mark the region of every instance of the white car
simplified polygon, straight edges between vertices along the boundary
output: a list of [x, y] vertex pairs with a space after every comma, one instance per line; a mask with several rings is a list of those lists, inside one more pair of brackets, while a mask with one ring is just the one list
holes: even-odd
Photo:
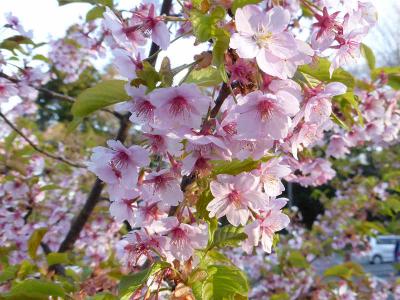
[[385, 262], [394, 262], [394, 252], [397, 241], [400, 241], [400, 236], [392, 235], [381, 235], [374, 238], [370, 238], [370, 250], [368, 254], [368, 259], [371, 264], [377, 264]]

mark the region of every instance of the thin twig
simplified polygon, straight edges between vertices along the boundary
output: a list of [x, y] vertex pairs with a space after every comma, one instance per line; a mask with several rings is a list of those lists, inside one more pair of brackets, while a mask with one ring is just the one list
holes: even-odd
[[40, 153], [49, 158], [60, 161], [73, 167], [80, 168], [86, 168], [86, 166], [84, 165], [73, 162], [63, 157], [52, 154], [47, 152], [38, 146], [34, 143], [21, 131], [1, 112], [0, 111], [0, 116], [15, 132], [19, 135], [36, 151]]
[[[215, 101], [215, 104], [212, 110], [211, 110], [209, 118], [215, 118], [217, 115], [220, 109], [226, 98], [230, 95], [231, 91], [227, 84], [225, 83], [224, 82], [217, 97]], [[192, 172], [188, 175], [183, 176], [180, 186], [181, 190], [185, 193], [186, 188], [196, 180], [196, 176], [195, 172]], [[176, 214], [178, 206], [172, 206], [169, 211], [169, 216], [172, 216]]]
[[[70, 96], [55, 92], [43, 87], [38, 87], [34, 85], [31, 84], [30, 87], [34, 88], [39, 91], [59, 100], [66, 101], [70, 103], [74, 103], [76, 99]], [[6, 74], [2, 72], [0, 72], [0, 77], [4, 78], [16, 84], [20, 82], [22, 80], [17, 79]], [[100, 110], [111, 114], [120, 119], [123, 116], [117, 112], [112, 111], [105, 108], [104, 108]]]

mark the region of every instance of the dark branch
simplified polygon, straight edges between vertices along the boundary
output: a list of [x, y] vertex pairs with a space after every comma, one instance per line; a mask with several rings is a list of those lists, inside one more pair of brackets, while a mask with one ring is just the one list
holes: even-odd
[[57, 160], [61, 162], [69, 165], [73, 167], [82, 168], [86, 168], [86, 166], [84, 165], [73, 162], [63, 157], [52, 154], [47, 152], [35, 144], [21, 131], [2, 113], [0, 111], [0, 116], [16, 133], [20, 136], [36, 151], [44, 155], [45, 156], [55, 160]]
[[[73, 103], [75, 102], [75, 98], [74, 98], [70, 96], [55, 92], [43, 87], [38, 87], [34, 85], [29, 85], [39, 91], [52, 97], [56, 99]], [[20, 82], [20, 80], [12, 77], [2, 72], [0, 72], [0, 77], [4, 78], [16, 84]], [[104, 108], [100, 110], [111, 114], [120, 119], [123, 116], [117, 112], [112, 111], [105, 108]]]
[[230, 90], [227, 84], [225, 83], [224, 82], [219, 93], [215, 101], [215, 105], [211, 111], [210, 114], [210, 118], [212, 118], [212, 119], [216, 117], [221, 107], [225, 100], [230, 94]]
[[[74, 244], [79, 237], [80, 233], [88, 220], [95, 207], [100, 200], [100, 196], [102, 191], [104, 187], [104, 183], [99, 179], [97, 178], [93, 186], [83, 207], [80, 212], [71, 225], [70, 229], [60, 246], [58, 252], [64, 252], [72, 249]], [[130, 126], [129, 115], [125, 115], [120, 121], [120, 127], [116, 139], [123, 143], [126, 139]]]
[[[225, 83], [224, 82], [217, 97], [215, 101], [215, 105], [211, 111], [210, 114], [210, 118], [215, 118], [217, 115], [221, 107], [225, 100], [230, 94], [230, 90], [229, 86]], [[185, 192], [186, 188], [196, 180], [196, 175], [193, 171], [191, 174], [183, 176], [180, 187], [183, 192]], [[169, 212], [169, 216], [175, 215], [177, 210], [177, 206], [174, 206], [170, 208]]]
[[[57, 274], [65, 276], [65, 268], [60, 264], [49, 265], [49, 271], [53, 271]], [[52, 252], [50, 248], [46, 243], [42, 242], [40, 244], [44, 253], [47, 255]]]

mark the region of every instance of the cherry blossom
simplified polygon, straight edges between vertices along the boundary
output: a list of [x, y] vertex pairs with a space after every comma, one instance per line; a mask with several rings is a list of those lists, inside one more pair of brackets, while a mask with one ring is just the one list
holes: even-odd
[[210, 99], [202, 95], [195, 84], [187, 84], [185, 83], [178, 87], [164, 88], [157, 89], [150, 94], [150, 102], [156, 107], [155, 114], [156, 121], [155, 122], [154, 127], [163, 129], [167, 129], [183, 130], [184, 128], [191, 129], [189, 128], [199, 129], [202, 120], [202, 116], [206, 113], [210, 104]]
[[[257, 5], [248, 5], [244, 7], [237, 9], [235, 15], [236, 28], [238, 32], [232, 35], [230, 43], [230, 47], [237, 50], [239, 57], [249, 59], [256, 58], [258, 66], [266, 73], [284, 79], [292, 77], [296, 69], [297, 55], [305, 56], [314, 54], [312, 50], [307, 48], [305, 44], [300, 46], [305, 48], [305, 52], [297, 51], [298, 45], [292, 34], [285, 30], [290, 22], [290, 13], [286, 10], [279, 7], [275, 7], [265, 13]], [[285, 64], [291, 60], [294, 66], [290, 67]]]
[[238, 114], [237, 121], [237, 131], [248, 138], [269, 137], [273, 139], [285, 138], [288, 133], [290, 122], [289, 116], [293, 116], [293, 112], [291, 108], [284, 106], [276, 96], [272, 94], [264, 94], [258, 90], [247, 95], [241, 99], [239, 104], [235, 110]]
[[259, 190], [259, 178], [256, 177], [248, 173], [242, 173], [236, 176], [228, 175], [218, 175], [217, 180], [210, 183], [210, 189], [214, 199], [206, 206], [210, 217], [219, 217], [226, 216], [229, 222], [234, 226], [245, 225], [251, 213], [250, 209], [255, 210], [262, 209], [266, 202], [267, 197]]
[[89, 169], [107, 183], [114, 184], [120, 182], [127, 187], [136, 185], [139, 169], [141, 167], [147, 166], [149, 162], [148, 154], [146, 150], [138, 146], [132, 146], [127, 148], [118, 141], [109, 140], [107, 143], [111, 149], [103, 147], [97, 147], [93, 149], [91, 160], [88, 164]]
[[157, 197], [161, 201], [169, 205], [176, 205], [183, 200], [183, 196], [178, 179], [168, 170], [163, 170], [151, 173], [146, 175], [141, 188], [146, 190], [150, 195]]
[[244, 230], [248, 237], [246, 241], [243, 244], [243, 248], [246, 252], [250, 253], [253, 249], [253, 247], [258, 245], [261, 241], [262, 249], [266, 252], [270, 254], [272, 250], [273, 238], [275, 232], [279, 231], [288, 226], [290, 220], [288, 216], [282, 213], [281, 209], [286, 205], [288, 199], [282, 198], [271, 200], [268, 206], [269, 209], [264, 212], [261, 212], [260, 216], [252, 223], [246, 225], [245, 230]]

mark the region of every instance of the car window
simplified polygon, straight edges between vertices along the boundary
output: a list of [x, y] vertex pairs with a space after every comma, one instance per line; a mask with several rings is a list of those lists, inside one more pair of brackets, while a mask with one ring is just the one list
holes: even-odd
[[395, 239], [385, 238], [381, 238], [377, 240], [377, 244], [384, 245], [394, 245], [396, 244], [396, 240]]

